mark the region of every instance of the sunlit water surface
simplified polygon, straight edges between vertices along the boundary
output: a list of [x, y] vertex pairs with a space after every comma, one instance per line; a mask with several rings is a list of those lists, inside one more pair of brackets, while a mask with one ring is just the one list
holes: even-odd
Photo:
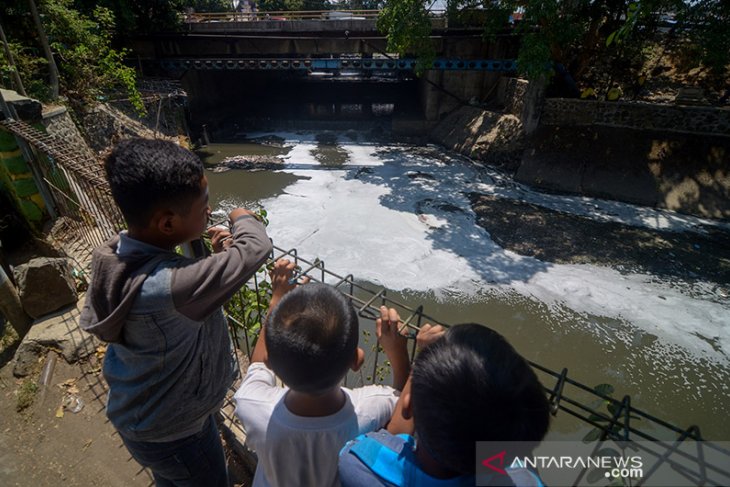
[[[255, 143], [215, 144], [205, 147], [205, 162], [212, 165], [231, 155], [250, 154], [277, 156], [283, 161], [282, 170], [208, 172], [212, 204], [222, 216], [230, 207], [263, 205], [269, 213], [269, 233], [278, 247], [297, 248], [301, 256], [324, 259], [327, 268], [342, 275], [352, 273], [360, 281], [384, 287], [410, 305], [424, 304], [426, 313], [446, 323], [480, 322], [503, 333], [525, 357], [557, 371], [567, 366], [571, 377], [590, 386], [606, 382], [615, 385], [617, 398], [629, 393], [633, 405], [681, 427], [698, 424], [705, 437], [730, 441], [730, 301], [717, 293], [718, 283], [684, 283], [646, 274], [623, 274], [611, 268], [589, 265], [558, 265], [519, 255], [499, 247], [477, 223], [466, 194], [474, 191], [529, 202], [539, 206], [601, 220], [672, 231], [696, 231], [701, 225], [716, 224], [687, 216], [610, 201], [543, 194], [518, 184], [496, 172], [477, 167], [469, 160], [432, 147], [427, 150], [406, 145], [368, 142], [364, 134], [352, 133], [274, 133], [285, 140], [280, 148]], [[554, 424], [557, 431], [569, 432], [578, 427], [559, 417]], [[249, 139], [272, 134], [248, 134]]]

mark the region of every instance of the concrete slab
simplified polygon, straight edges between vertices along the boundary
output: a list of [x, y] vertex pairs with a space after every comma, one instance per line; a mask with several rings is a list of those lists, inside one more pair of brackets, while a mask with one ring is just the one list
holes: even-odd
[[81, 330], [78, 324], [81, 309], [83, 305], [83, 296], [74, 306], [35, 321], [30, 330], [21, 343], [15, 355], [13, 374], [20, 377], [30, 374], [34, 366], [45, 354], [48, 349], [53, 349], [59, 351], [66, 361], [70, 363], [86, 358], [95, 352], [100, 342], [91, 335]]

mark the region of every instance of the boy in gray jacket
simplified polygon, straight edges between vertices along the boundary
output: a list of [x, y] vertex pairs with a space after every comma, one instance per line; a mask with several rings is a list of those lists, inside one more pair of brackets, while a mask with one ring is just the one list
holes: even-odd
[[113, 197], [127, 221], [128, 229], [95, 250], [92, 259], [92, 279], [80, 320], [83, 329], [110, 343], [102, 369], [109, 388], [107, 415], [135, 460], [152, 470], [157, 485], [189, 485], [228, 486], [224, 454], [213, 415], [220, 407], [233, 378], [233, 363], [230, 340], [221, 307], [265, 261], [272, 248], [264, 227], [249, 210], [235, 209], [230, 213], [231, 233], [213, 229], [211, 236], [214, 254], [203, 258], [188, 258], [174, 253], [176, 245], [197, 239], [205, 232], [210, 214], [207, 183], [202, 162], [196, 155], [170, 142], [158, 140], [132, 139], [118, 144], [104, 162]]

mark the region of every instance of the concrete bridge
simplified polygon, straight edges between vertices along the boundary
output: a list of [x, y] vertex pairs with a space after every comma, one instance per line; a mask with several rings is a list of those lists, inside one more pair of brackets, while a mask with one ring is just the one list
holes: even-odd
[[[494, 42], [486, 42], [482, 36], [482, 27], [451, 21], [440, 12], [433, 15], [431, 40], [438, 58], [421, 77], [414, 76], [414, 58], [400, 59], [386, 52], [386, 39], [376, 28], [377, 11], [318, 12], [259, 12], [211, 14], [187, 14], [184, 32], [162, 33], [133, 39], [131, 43], [145, 74], [158, 73], [179, 78], [190, 97], [191, 111], [200, 113], [222, 107], [228, 110], [239, 102], [242, 110], [251, 104], [243, 100], [246, 95], [255, 92], [257, 98], [280, 99], [283, 93], [272, 91], [284, 87], [295, 92], [314, 93], [322, 90], [322, 82], [336, 83], [347, 80], [351, 90], [362, 93], [369, 100], [377, 99], [378, 90], [393, 96], [393, 88], [384, 89], [376, 80], [403, 83], [401, 95], [396, 102], [401, 108], [408, 105], [408, 114], [396, 107], [394, 111], [402, 116], [434, 122], [460, 104], [471, 99], [484, 99], [494, 92], [496, 84], [504, 72], [514, 71], [518, 38], [507, 31]], [[304, 85], [316, 81], [318, 89], [296, 89], [296, 84]], [[290, 103], [317, 103], [318, 99], [300, 100], [291, 95]], [[324, 71], [329, 76], [313, 78]]]

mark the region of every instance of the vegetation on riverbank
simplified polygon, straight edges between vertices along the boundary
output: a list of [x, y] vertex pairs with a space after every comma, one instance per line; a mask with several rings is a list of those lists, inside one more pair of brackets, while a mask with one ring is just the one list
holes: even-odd
[[[640, 90], [648, 78], [663, 74], [662, 62], [678, 66], [681, 73], [691, 73], [689, 84], [699, 83], [713, 90], [729, 89], [727, 77], [730, 73], [730, 7], [722, 0], [687, 1], [683, 0], [589, 0], [574, 2], [531, 0], [504, 0], [489, 2], [474, 0], [447, 0], [446, 7], [450, 25], [482, 26], [485, 38], [492, 39], [505, 34], [520, 34], [522, 38], [517, 53], [520, 72], [531, 79], [550, 77], [559, 96], [579, 96], [578, 84], [588, 86], [604, 95], [612, 89], [625, 91]], [[429, 37], [431, 33], [430, 13], [434, 3], [419, 0], [387, 0], [378, 23], [379, 29], [387, 35], [389, 51], [401, 54], [414, 53], [425, 59], [432, 57], [434, 49]]]

